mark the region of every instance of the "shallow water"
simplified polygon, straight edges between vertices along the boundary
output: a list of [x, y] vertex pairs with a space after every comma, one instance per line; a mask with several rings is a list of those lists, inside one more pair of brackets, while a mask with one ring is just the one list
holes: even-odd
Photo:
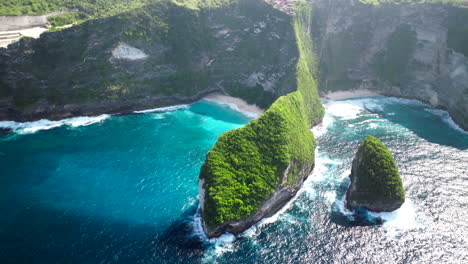
[[[200, 240], [194, 229], [197, 204], [197, 181], [199, 169], [207, 152], [222, 132], [239, 127], [248, 122], [248, 118], [226, 107], [203, 101], [174, 111], [109, 117], [80, 126], [71, 125], [32, 131], [19, 127], [16, 133], [0, 139], [0, 208], [4, 213], [0, 221], [0, 260], [4, 263], [225, 263], [468, 263], [468, 192], [468, 135], [453, 126], [445, 113], [414, 101], [378, 97], [329, 102], [325, 102], [327, 113], [321, 126], [313, 128], [319, 142], [315, 171], [309, 178], [293, 203], [281, 213], [235, 240], [228, 236], [209, 242]], [[354, 213], [344, 209], [343, 197], [349, 182], [348, 176], [352, 159], [360, 140], [370, 134], [379, 137], [391, 150], [400, 168], [408, 199], [401, 209], [390, 214]]]

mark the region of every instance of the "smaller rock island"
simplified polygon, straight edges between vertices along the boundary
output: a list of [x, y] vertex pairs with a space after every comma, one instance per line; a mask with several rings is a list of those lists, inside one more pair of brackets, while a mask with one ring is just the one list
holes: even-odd
[[369, 136], [362, 141], [352, 164], [351, 176], [351, 183], [346, 195], [346, 204], [349, 209], [362, 208], [376, 212], [388, 212], [393, 211], [401, 207], [405, 200], [405, 193], [401, 177], [400, 177], [396, 163], [392, 155], [385, 145], [378, 139], [372, 136]]

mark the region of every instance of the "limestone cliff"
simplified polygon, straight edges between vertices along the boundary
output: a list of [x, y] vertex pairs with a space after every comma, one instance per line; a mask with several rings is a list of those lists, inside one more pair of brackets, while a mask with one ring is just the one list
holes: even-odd
[[295, 90], [295, 66], [298, 59], [298, 53], [288, 15], [272, 8], [263, 1], [229, 1], [215, 8], [194, 8], [170, 1], [163, 1], [108, 18], [92, 20], [62, 31], [45, 33], [38, 39], [26, 39], [0, 50], [0, 120], [26, 121], [43, 118], [56, 119], [79, 115], [90, 115], [104, 113], [122, 113], [161, 106], [193, 102], [210, 92], [216, 91], [242, 98], [248, 102], [267, 108], [277, 97]]
[[466, 130], [468, 129], [468, 43], [468, 8], [464, 8], [440, 4], [384, 4], [376, 6], [353, 0], [321, 0], [315, 2], [313, 35], [320, 59], [321, 92], [360, 89], [371, 89], [379, 94], [420, 100], [438, 108], [446, 109], [457, 123]]

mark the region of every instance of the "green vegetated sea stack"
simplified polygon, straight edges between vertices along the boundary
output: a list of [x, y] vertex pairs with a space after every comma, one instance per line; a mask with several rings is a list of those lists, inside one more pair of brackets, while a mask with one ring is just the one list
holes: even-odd
[[299, 51], [299, 58], [296, 69], [297, 85], [297, 91], [278, 98], [261, 117], [242, 128], [227, 132], [221, 135], [213, 149], [207, 155], [207, 159], [201, 170], [200, 181], [201, 213], [205, 230], [209, 237], [215, 237], [227, 232], [234, 234], [238, 234], [244, 231], [263, 218], [274, 214], [295, 195], [302, 183], [312, 171], [314, 164], [315, 139], [309, 127], [320, 121], [323, 116], [324, 111], [319, 99], [314, 72], [316, 67], [309, 30], [312, 12], [310, 3], [300, 2], [297, 7], [298, 12], [291, 20], [291, 24], [296, 34], [297, 47]]
[[363, 208], [377, 212], [388, 212], [393, 211], [401, 207], [405, 200], [405, 193], [401, 177], [400, 177], [396, 163], [392, 155], [385, 145], [379, 140], [373, 136], [369, 136], [362, 141], [358, 151], [352, 163], [351, 179], [351, 183], [346, 196], [348, 208]]

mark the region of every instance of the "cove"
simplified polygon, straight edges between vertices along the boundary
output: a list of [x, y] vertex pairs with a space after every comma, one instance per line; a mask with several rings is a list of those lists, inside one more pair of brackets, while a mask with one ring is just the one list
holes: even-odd
[[[74, 120], [68, 125], [40, 130], [24, 127], [0, 138], [0, 259], [2, 263], [291, 263], [338, 263], [342, 261], [372, 263], [380, 262], [453, 263], [468, 261], [465, 249], [468, 238], [462, 236], [468, 216], [466, 190], [468, 179], [466, 173], [466, 155], [468, 147], [468, 134], [454, 127], [446, 113], [415, 101], [382, 97], [372, 97], [337, 101], [323, 101], [326, 111], [322, 125], [313, 129], [318, 141], [315, 168], [292, 203], [281, 213], [236, 240], [215, 240], [213, 244], [201, 240], [194, 230], [194, 219], [198, 205], [198, 175], [206, 154], [223, 131], [243, 127], [250, 119], [226, 106], [204, 101], [183, 107], [167, 109], [172, 111], [104, 117], [98, 120]], [[351, 163], [360, 140], [370, 134], [379, 138], [392, 151], [399, 166], [408, 200], [397, 212], [379, 215], [368, 213], [356, 216], [344, 209], [343, 200], [349, 181]]]
[[[201, 101], [184, 108], [166, 112], [113, 116], [87, 126], [65, 125], [32, 133], [33, 128], [24, 128], [0, 139], [0, 209], [2, 213], [0, 220], [0, 258], [2, 262], [51, 263], [59, 262], [96, 263], [102, 260], [113, 261], [121, 258], [134, 263], [139, 258], [150, 259], [160, 243], [155, 243], [183, 214], [197, 207], [198, 175], [206, 155], [221, 133], [240, 127], [249, 122], [250, 118], [226, 106], [206, 101]], [[34, 127], [45, 128], [36, 123]]]

